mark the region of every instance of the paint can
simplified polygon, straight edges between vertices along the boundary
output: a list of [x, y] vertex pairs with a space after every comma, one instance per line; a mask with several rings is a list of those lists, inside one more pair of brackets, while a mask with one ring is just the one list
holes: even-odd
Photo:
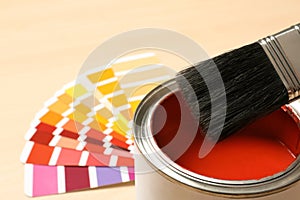
[[[189, 147], [180, 149], [180, 143], [192, 144], [183, 137], [179, 137], [179, 141], [172, 141], [178, 134], [178, 130], [182, 128], [176, 121], [172, 122], [176, 128], [172, 126], [167, 129], [168, 132], [164, 135], [159, 134], [165, 127], [169, 120], [180, 118], [186, 108], [180, 108], [181, 113], [176, 111], [176, 107], [181, 107], [180, 103], [172, 108], [172, 105], [167, 109], [161, 107], [165, 100], [176, 94], [177, 88], [175, 80], [171, 80], [158, 87], [147, 95], [141, 103], [136, 112], [134, 120], [134, 130], [136, 150], [137, 150], [135, 163], [136, 179], [137, 200], [173, 200], [177, 199], [202, 200], [207, 200], [230, 199], [234, 198], [241, 199], [247, 198], [267, 200], [295, 200], [299, 198], [300, 192], [300, 159], [298, 155], [300, 150], [300, 133], [299, 126], [300, 103], [296, 103], [285, 106], [274, 115], [259, 124], [254, 125], [252, 130], [267, 132], [264, 138], [276, 137], [294, 156], [293, 160], [289, 160], [287, 166], [275, 173], [265, 167], [264, 172], [268, 175], [260, 174], [260, 178], [254, 169], [251, 175], [247, 178], [243, 179], [243, 174], [235, 174], [236, 177], [231, 178], [228, 169], [234, 174], [236, 170], [228, 168], [223, 171], [224, 179], [214, 175], [213, 169], [206, 174], [198, 173], [177, 162]], [[193, 129], [193, 125], [189, 123], [189, 120], [183, 119], [188, 122], [183, 123], [183, 129], [188, 126], [188, 130]], [[256, 159], [251, 163], [259, 165], [255, 169], [259, 169], [260, 165]], [[259, 158], [264, 155], [255, 155], [253, 159]], [[275, 155], [274, 159], [279, 159], [281, 155]], [[277, 132], [270, 136], [269, 132]], [[161, 115], [167, 115], [166, 119]], [[221, 169], [223, 166], [215, 166]], [[191, 161], [195, 157], [190, 157]], [[188, 163], [188, 159], [183, 160]], [[237, 147], [236, 152], [240, 151]], [[170, 132], [172, 137], [168, 136]], [[156, 120], [157, 117], [162, 119]], [[240, 170], [237, 165], [236, 169]], [[264, 163], [267, 165], [271, 163]]]

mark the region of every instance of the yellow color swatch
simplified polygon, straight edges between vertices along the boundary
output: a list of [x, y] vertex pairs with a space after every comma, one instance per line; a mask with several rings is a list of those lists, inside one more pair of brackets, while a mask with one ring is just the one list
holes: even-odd
[[40, 118], [41, 121], [50, 125], [54, 126], [60, 121], [62, 121], [60, 120], [64, 118], [59, 114], [56, 113], [52, 111], [48, 111], [50, 112], [47, 112], [44, 116]]
[[67, 89], [65, 92], [69, 95], [74, 98], [77, 98], [87, 93], [87, 90], [80, 84], [78, 84], [72, 87]]

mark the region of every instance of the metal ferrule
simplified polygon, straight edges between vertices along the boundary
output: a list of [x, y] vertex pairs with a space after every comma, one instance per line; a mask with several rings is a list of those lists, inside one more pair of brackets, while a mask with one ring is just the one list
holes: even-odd
[[259, 40], [259, 42], [263, 48], [278, 74], [286, 88], [288, 92], [289, 96], [289, 100], [292, 101], [300, 97], [300, 24], [299, 24], [275, 34], [267, 37], [263, 39]]

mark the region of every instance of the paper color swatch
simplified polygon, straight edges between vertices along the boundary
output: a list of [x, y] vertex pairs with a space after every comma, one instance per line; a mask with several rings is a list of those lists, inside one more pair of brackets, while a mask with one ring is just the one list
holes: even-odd
[[72, 149], [57, 147], [53, 147], [32, 142], [27, 142], [21, 156], [21, 161], [24, 163], [29, 163], [36, 164], [53, 166], [54, 165], [79, 166], [108, 166], [112, 167], [119, 166], [133, 166], [134, 164], [133, 159], [133, 155], [128, 152], [124, 151], [115, 152], [113, 153], [114, 149], [107, 150], [107, 149], [103, 152], [98, 152], [98, 153], [86, 151], [79, 151]]
[[25, 194], [32, 197], [39, 196], [47, 195], [56, 194], [80, 190], [93, 188], [121, 183], [132, 181], [134, 180], [134, 169], [131, 167], [77, 167], [57, 166], [35, 165], [30, 164], [26, 164], [24, 173], [25, 175]]
[[29, 196], [39, 196], [69, 192], [126, 182], [134, 180], [133, 138], [132, 131], [133, 115], [138, 105], [145, 95], [155, 87], [176, 75], [162, 65], [153, 53], [145, 53], [121, 58], [109, 66], [101, 66], [87, 71], [79, 75], [76, 80], [67, 84], [45, 103], [43, 108], [37, 113], [25, 137], [26, 143], [21, 156], [21, 160], [25, 165], [25, 193]]

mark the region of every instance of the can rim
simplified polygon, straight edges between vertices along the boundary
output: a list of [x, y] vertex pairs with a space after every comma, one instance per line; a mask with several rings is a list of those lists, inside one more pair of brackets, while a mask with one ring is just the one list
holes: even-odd
[[[281, 191], [289, 187], [300, 179], [300, 155], [285, 171], [257, 180], [226, 180], [213, 178], [201, 175], [190, 171], [183, 168], [174, 162], [163, 153], [157, 145], [151, 132], [151, 117], [157, 105], [161, 103], [166, 97], [177, 90], [176, 81], [173, 79], [162, 84], [150, 92], [142, 101], [135, 112], [133, 129], [136, 147], [152, 168], [169, 180], [177, 182], [192, 189], [215, 195], [235, 198], [256, 197]], [[298, 111], [296, 111], [292, 114], [299, 119]], [[295, 110], [295, 107], [290, 106], [288, 110]]]

